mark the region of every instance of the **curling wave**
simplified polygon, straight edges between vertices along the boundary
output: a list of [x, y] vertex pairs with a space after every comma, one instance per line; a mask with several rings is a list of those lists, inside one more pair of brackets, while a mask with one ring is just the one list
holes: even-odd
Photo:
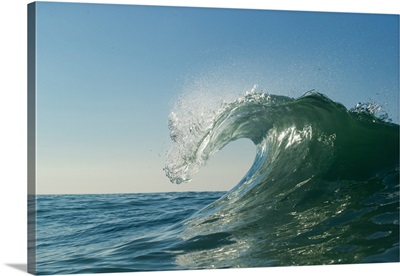
[[172, 112], [169, 119], [170, 134], [174, 144], [168, 155], [167, 165], [164, 170], [171, 181], [178, 184], [191, 180], [212, 155], [229, 143], [240, 138], [250, 139], [256, 145], [256, 156], [252, 167], [237, 185], [223, 197], [184, 221], [179, 242], [171, 250], [177, 254], [176, 263], [183, 267], [198, 268], [284, 265], [294, 265], [399, 261], [399, 177], [398, 173], [399, 155], [399, 125], [391, 123], [387, 118], [379, 118], [369, 109], [359, 107], [350, 110], [319, 93], [312, 91], [296, 99], [256, 92], [254, 88], [244, 96], [215, 110], [201, 110], [192, 116], [180, 117]]

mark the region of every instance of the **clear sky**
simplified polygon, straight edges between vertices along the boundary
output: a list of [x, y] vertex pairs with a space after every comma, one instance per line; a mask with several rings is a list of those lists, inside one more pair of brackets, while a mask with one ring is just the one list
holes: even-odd
[[219, 9], [59, 3], [38, 2], [37, 10], [37, 193], [112, 193], [202, 190], [228, 190], [237, 183], [251, 165], [255, 152], [254, 146], [248, 141], [235, 142], [217, 154], [192, 182], [176, 185], [169, 182], [162, 169], [165, 165], [165, 153], [170, 143], [167, 125], [168, 114], [181, 93], [190, 94], [203, 89], [216, 94], [243, 93], [257, 84], [259, 88], [270, 93], [296, 97], [314, 88], [350, 108], [356, 103], [372, 101], [382, 104], [395, 122], [399, 122], [399, 16], [385, 15]]

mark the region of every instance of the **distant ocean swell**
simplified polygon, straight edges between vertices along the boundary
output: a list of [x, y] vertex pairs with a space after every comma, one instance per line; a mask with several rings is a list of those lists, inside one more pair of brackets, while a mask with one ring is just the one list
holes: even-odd
[[173, 183], [189, 182], [215, 153], [234, 140], [245, 138], [252, 140], [257, 150], [253, 165], [239, 183], [229, 192], [205, 192], [142, 194], [37, 196], [37, 274], [76, 273], [248, 267], [383, 262], [399, 262], [399, 125], [391, 123], [386, 117], [379, 118], [368, 105], [360, 105], [350, 110], [319, 93], [310, 92], [296, 99], [251, 91], [236, 100], [210, 110], [200, 108], [187, 116], [172, 111], [169, 121], [169, 125], [173, 146], [168, 154], [165, 172]]
[[237, 186], [221, 198], [186, 220], [179, 235], [183, 241], [176, 246], [183, 252], [177, 256], [177, 264], [189, 268], [234, 267], [303, 265], [340, 263], [387, 262], [399, 262], [399, 126], [388, 121], [386, 117], [377, 118], [367, 105], [359, 105], [351, 110], [319, 93], [309, 92], [297, 99], [251, 91], [234, 102], [224, 105], [208, 119], [202, 121], [197, 118], [192, 119], [193, 124], [189, 126], [182, 124], [173, 112], [170, 117], [171, 138], [175, 143], [165, 170], [172, 182], [179, 183], [190, 180], [212, 155], [230, 142], [240, 138], [248, 138], [256, 145], [257, 153], [253, 165]]

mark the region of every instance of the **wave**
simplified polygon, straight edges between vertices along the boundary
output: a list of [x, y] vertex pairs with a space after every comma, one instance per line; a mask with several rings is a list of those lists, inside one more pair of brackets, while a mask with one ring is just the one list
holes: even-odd
[[191, 180], [215, 153], [231, 142], [243, 138], [250, 139], [256, 147], [255, 161], [249, 171], [235, 187], [221, 198], [184, 221], [179, 242], [172, 251], [177, 251], [177, 263], [183, 267], [198, 268], [285, 265], [295, 265], [399, 261], [399, 125], [392, 123], [384, 116], [379, 117], [374, 114], [375, 109], [361, 104], [350, 110], [322, 94], [311, 91], [297, 99], [258, 92], [254, 89], [232, 102], [223, 104], [217, 108], [201, 108], [184, 113], [172, 112], [169, 118], [169, 127], [173, 146], [168, 154], [165, 172], [171, 182], [179, 184]]

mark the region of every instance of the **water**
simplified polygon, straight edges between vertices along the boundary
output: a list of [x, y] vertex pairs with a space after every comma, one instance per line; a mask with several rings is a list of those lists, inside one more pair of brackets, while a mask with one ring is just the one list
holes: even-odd
[[176, 234], [178, 230], [180, 222], [200, 209], [214, 201], [224, 194], [220, 192], [189, 192], [185, 193], [154, 193], [132, 194], [80, 195], [38, 195], [37, 200], [37, 274], [58, 274], [135, 271], [176, 269], [175, 258], [171, 248], [179, 239]]
[[319, 93], [311, 92], [297, 99], [260, 93], [253, 90], [234, 101], [222, 104], [213, 110], [197, 109], [197, 113], [185, 114], [185, 110], [174, 110], [169, 119], [169, 127], [174, 144], [168, 154], [165, 172], [172, 182], [179, 184], [191, 180], [215, 153], [229, 143], [241, 138], [250, 139], [256, 146], [257, 152], [252, 168], [230, 192], [199, 192], [181, 193], [37, 196], [37, 274], [116, 272], [133, 271], [248, 267], [381, 262], [399, 262], [399, 125], [391, 123], [386, 116], [374, 113], [375, 108], [363, 108], [363, 104], [350, 110]]

